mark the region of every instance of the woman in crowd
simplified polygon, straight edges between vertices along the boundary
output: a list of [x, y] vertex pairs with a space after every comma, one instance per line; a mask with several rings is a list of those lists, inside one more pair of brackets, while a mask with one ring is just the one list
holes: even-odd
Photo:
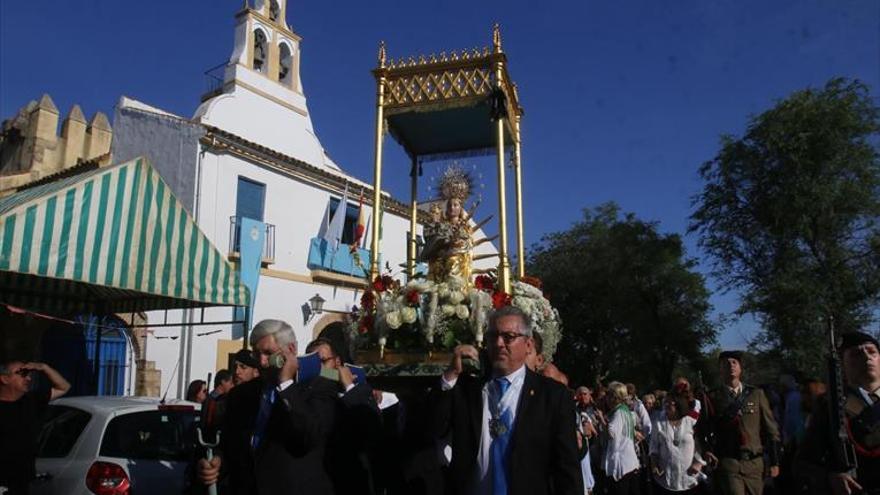
[[200, 403], [204, 402], [207, 397], [207, 388], [205, 380], [198, 379], [191, 382], [187, 388], [185, 399], [188, 401]]
[[603, 461], [603, 468], [608, 478], [609, 489], [608, 493], [618, 495], [638, 495], [640, 491], [638, 472], [639, 464], [635, 447], [635, 417], [626, 402], [628, 395], [627, 386], [619, 382], [613, 382], [608, 385], [607, 394], [610, 408], [607, 432], [608, 438]]
[[668, 394], [664, 402], [665, 414], [655, 423], [650, 442], [650, 454], [652, 462], [652, 473], [655, 486], [655, 493], [697, 494], [698, 478], [705, 464], [698, 452], [694, 431], [696, 420], [692, 415], [688, 415], [691, 401], [689, 395], [677, 388]]

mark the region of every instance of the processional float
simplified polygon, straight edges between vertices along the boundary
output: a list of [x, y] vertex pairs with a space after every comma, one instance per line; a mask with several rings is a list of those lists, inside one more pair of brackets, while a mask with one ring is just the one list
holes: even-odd
[[[405, 285], [382, 274], [379, 256], [381, 221], [373, 220], [369, 279], [355, 327], [360, 335], [376, 335], [381, 357], [391, 337], [402, 337], [401, 327], [413, 329], [429, 348], [444, 342], [442, 349], [463, 341], [481, 345], [487, 311], [505, 304], [520, 305], [537, 317], [535, 329], [542, 331], [546, 325], [553, 334], [544, 336], [545, 348], [559, 340], [559, 316], [535, 285], [541, 285], [525, 276], [520, 126], [523, 110], [518, 101], [517, 89], [509, 74], [498, 24], [493, 26], [492, 47], [394, 60], [387, 57], [384, 42], [379, 44], [378, 67], [372, 71], [377, 83], [374, 174], [372, 219], [382, 219], [383, 140], [389, 133], [410, 157], [411, 190]], [[422, 162], [496, 154], [498, 209], [497, 254], [473, 255], [474, 246], [497, 238], [473, 240], [472, 236], [485, 222], [472, 222], [465, 205], [474, 183], [466, 170], [453, 164], [440, 178], [438, 192], [443, 205], [433, 204], [427, 213], [419, 209], [418, 184]], [[516, 251], [516, 280], [511, 272], [508, 248], [506, 170], [509, 162], [513, 169], [515, 194]], [[498, 256], [497, 269], [471, 270], [472, 261]], [[426, 244], [419, 254], [416, 231], [421, 217]], [[428, 262], [427, 277], [417, 275], [417, 262]]]

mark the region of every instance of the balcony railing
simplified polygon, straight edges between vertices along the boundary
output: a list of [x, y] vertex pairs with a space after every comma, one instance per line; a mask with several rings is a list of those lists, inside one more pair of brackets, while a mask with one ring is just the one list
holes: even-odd
[[349, 245], [341, 244], [334, 250], [325, 239], [317, 237], [311, 239], [308, 260], [308, 267], [313, 270], [324, 270], [359, 278], [365, 277], [370, 265], [371, 256], [369, 250], [357, 248], [357, 253], [360, 259], [360, 267], [355, 261]]
[[[240, 249], [241, 229], [240, 218], [236, 216], [230, 216], [230, 231], [229, 258], [233, 260], [240, 258]], [[264, 243], [262, 255], [262, 264], [265, 265], [273, 264], [275, 260], [275, 224], [265, 224], [266, 229], [264, 239]]]
[[205, 101], [213, 97], [222, 93], [225, 73], [225, 69], [228, 64], [225, 62], [209, 69], [204, 72], [205, 80], [205, 91], [201, 97], [201, 101]]

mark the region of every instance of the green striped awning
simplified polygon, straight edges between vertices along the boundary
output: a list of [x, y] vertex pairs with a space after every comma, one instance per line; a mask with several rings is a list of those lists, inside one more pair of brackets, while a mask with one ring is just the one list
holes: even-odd
[[124, 312], [212, 306], [247, 306], [249, 291], [240, 281], [237, 272], [200, 230], [157, 171], [142, 158], [122, 164], [93, 170], [45, 184], [0, 199], [0, 302], [35, 310], [58, 312]]

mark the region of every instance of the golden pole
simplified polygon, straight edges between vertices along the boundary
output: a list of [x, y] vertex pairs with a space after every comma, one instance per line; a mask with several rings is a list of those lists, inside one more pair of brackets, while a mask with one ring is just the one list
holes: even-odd
[[516, 211], [517, 259], [517, 272], [520, 279], [525, 276], [524, 253], [523, 207], [522, 196], [521, 161], [521, 137], [520, 130], [521, 114], [515, 117], [514, 167], [515, 171], [515, 189]]
[[379, 275], [379, 237], [381, 225], [381, 185], [382, 163], [382, 143], [384, 118], [383, 114], [384, 106], [384, 95], [386, 78], [384, 68], [386, 63], [384, 40], [379, 46], [379, 68], [377, 84], [377, 103], [375, 148], [372, 225], [370, 274], [371, 280]]
[[417, 201], [418, 169], [418, 160], [415, 156], [412, 158], [411, 181], [411, 194], [410, 217], [410, 228], [407, 253], [407, 272], [408, 280], [410, 280], [415, 276], [416, 258], [416, 239], [417, 217], [418, 206]]
[[[505, 158], [504, 153], [504, 120], [500, 114], [496, 116], [495, 128], [497, 137], [497, 164], [500, 236], [499, 247], [499, 265], [498, 269], [500, 288], [503, 292], [511, 294], [510, 266], [508, 256], [506, 200]], [[493, 40], [494, 52], [497, 56], [495, 63], [495, 82], [499, 94], [503, 89], [503, 57], [501, 47], [500, 27], [496, 24], [493, 30]], [[499, 112], [504, 111], [499, 108]]]

